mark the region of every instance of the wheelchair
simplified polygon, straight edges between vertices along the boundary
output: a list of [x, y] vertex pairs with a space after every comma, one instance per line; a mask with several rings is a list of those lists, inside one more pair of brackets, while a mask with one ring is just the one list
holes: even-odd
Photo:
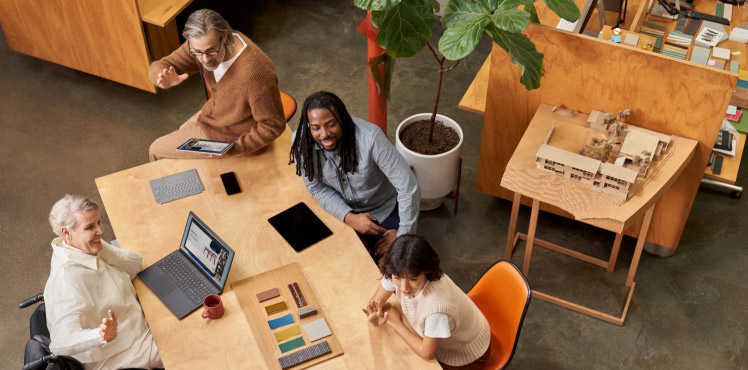
[[[30, 332], [30, 339], [27, 341], [24, 353], [24, 364], [21, 370], [84, 370], [83, 365], [75, 359], [69, 356], [59, 356], [52, 353], [49, 348], [50, 340], [50, 334], [47, 327], [45, 305], [43, 302], [35, 308], [29, 320]], [[23, 309], [44, 300], [42, 292], [19, 303], [18, 308]], [[143, 370], [145, 369], [129, 368], [124, 370]]]
[[[26, 344], [24, 354], [24, 364], [21, 370], [83, 370], [82, 364], [73, 358], [68, 356], [58, 356], [53, 354], [49, 349], [50, 339], [50, 335], [47, 327], [45, 305], [43, 302], [35, 308], [29, 320], [30, 332], [30, 337]], [[23, 309], [44, 300], [43, 294], [38, 294], [19, 303], [18, 308]]]

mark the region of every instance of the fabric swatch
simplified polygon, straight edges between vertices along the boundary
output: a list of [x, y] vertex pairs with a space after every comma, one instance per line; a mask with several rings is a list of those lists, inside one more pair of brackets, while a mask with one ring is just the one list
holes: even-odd
[[274, 333], [275, 339], [276, 337], [277, 342], [280, 342], [291, 337], [302, 334], [301, 333], [299, 327], [296, 325], [293, 326], [288, 328]]
[[284, 326], [288, 325], [294, 322], [292, 314], [288, 314], [284, 316], [273, 320], [268, 321], [269, 326], [271, 330], [274, 329]]

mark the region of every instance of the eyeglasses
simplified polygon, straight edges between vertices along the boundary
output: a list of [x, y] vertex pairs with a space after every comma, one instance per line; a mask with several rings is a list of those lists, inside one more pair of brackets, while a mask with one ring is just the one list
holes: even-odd
[[222, 37], [220, 37], [219, 40], [219, 44], [217, 49], [216, 50], [196, 51], [192, 50], [188, 39], [187, 43], [188, 42], [189, 53], [195, 56], [196, 57], [201, 57], [204, 55], [206, 55], [210, 57], [213, 57], [219, 54], [221, 45], [222, 43]]

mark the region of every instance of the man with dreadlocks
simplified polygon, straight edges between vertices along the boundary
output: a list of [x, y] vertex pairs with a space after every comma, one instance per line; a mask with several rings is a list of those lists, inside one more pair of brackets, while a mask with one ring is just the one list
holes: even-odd
[[307, 188], [324, 209], [353, 228], [366, 243], [369, 252], [376, 262], [397, 236], [415, 232], [420, 194], [416, 179], [406, 162], [389, 141], [383, 131], [376, 126], [359, 118], [351, 117], [340, 98], [330, 92], [320, 91], [309, 96], [304, 102], [298, 127], [295, 133], [289, 163], [296, 163], [296, 174], [302, 176]]

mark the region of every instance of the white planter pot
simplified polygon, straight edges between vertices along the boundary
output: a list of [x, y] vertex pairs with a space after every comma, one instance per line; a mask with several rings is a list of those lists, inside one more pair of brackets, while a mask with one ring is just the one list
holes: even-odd
[[407, 118], [400, 123], [396, 132], [396, 148], [405, 159], [408, 164], [412, 166], [421, 191], [421, 210], [431, 210], [441, 205], [445, 196], [455, 189], [463, 139], [463, 133], [459, 125], [453, 120], [445, 116], [438, 114], [436, 120], [442, 123], [448, 127], [452, 127], [459, 135], [459, 141], [456, 147], [447, 152], [436, 155], [426, 155], [414, 152], [404, 146], [400, 139], [400, 131], [415, 121], [430, 119], [431, 113], [420, 113]]

